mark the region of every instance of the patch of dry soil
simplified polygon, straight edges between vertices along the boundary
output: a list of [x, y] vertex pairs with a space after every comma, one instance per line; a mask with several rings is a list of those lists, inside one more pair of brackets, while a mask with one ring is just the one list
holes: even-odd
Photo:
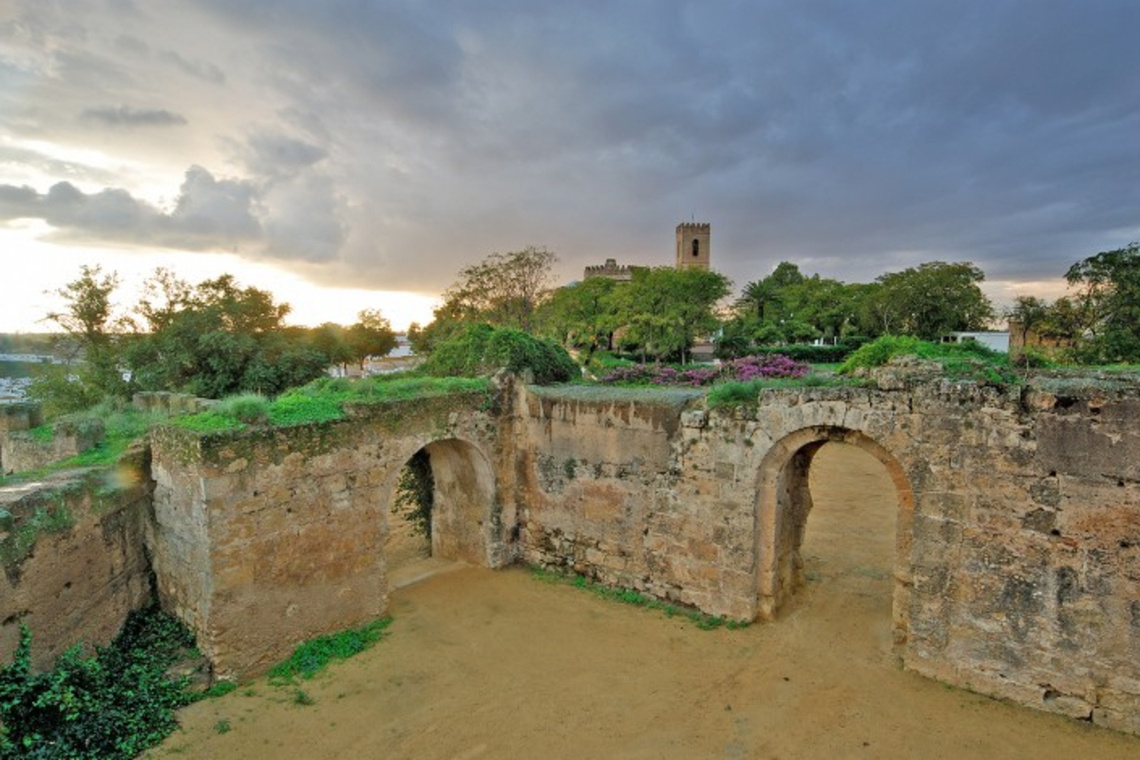
[[294, 691], [257, 681], [223, 698], [196, 704], [180, 713], [183, 729], [150, 755], [157, 758], [744, 758], [1065, 758], [1140, 758], [1140, 739], [956, 690], [901, 670], [890, 649], [890, 573], [895, 501], [884, 470], [866, 454], [847, 445], [827, 444], [812, 467], [813, 508], [805, 542], [807, 586], [792, 610], [775, 623], [708, 632], [662, 614], [603, 600], [572, 587], [541, 582], [522, 569], [492, 571], [468, 567], [440, 573], [393, 592], [390, 636], [373, 649], [302, 685], [314, 704], [296, 705]]

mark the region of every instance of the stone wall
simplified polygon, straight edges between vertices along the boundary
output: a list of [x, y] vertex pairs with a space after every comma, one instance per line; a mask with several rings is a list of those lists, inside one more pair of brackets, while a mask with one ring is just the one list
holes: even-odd
[[5, 571], [0, 579], [0, 662], [9, 662], [19, 639], [20, 623], [28, 625], [33, 635], [33, 657], [36, 667], [48, 667], [64, 650], [81, 641], [91, 645], [106, 645], [115, 637], [130, 611], [144, 607], [151, 598], [150, 568], [144, 550], [150, 499], [147, 453], [140, 448], [129, 453], [112, 471], [94, 471], [58, 475], [47, 481], [0, 488], [0, 563]]
[[494, 568], [517, 560], [569, 570], [732, 619], [773, 618], [803, 582], [801, 547], [812, 506], [808, 477], [815, 452], [829, 440], [858, 446], [877, 458], [890, 476], [898, 506], [894, 577], [894, 637], [906, 667], [928, 676], [1035, 707], [1140, 734], [1140, 387], [1106, 381], [1084, 386], [1048, 379], [1006, 390], [929, 379], [914, 385], [901, 373], [879, 390], [845, 387], [766, 390], [746, 408], [710, 409], [699, 391], [515, 387], [506, 381], [496, 398], [473, 394], [350, 407], [348, 420], [205, 436], [169, 426], [152, 433], [153, 500], [141, 458], [114, 490], [88, 480], [2, 508], [0, 545], [11, 547], [26, 516], [59, 501], [76, 519], [57, 533], [43, 532], [33, 551], [9, 562], [0, 605], [0, 653], [12, 649], [19, 619], [33, 625], [47, 658], [75, 640], [105, 641], [148, 592], [142, 537], [148, 500], [154, 505], [149, 541], [159, 599], [193, 628], [220, 676], [255, 675], [286, 656], [301, 640], [375, 619], [387, 610], [386, 521], [398, 473], [415, 451], [428, 451], [436, 481], [433, 554]]
[[826, 441], [839, 440], [861, 447], [880, 460], [894, 483], [898, 502], [894, 605], [895, 638], [907, 667], [948, 682], [1044, 709], [1140, 733], [1140, 425], [1138, 389], [997, 389], [937, 381], [887, 391], [837, 388], [766, 391], [747, 409], [707, 411], [702, 402], [652, 403], [615, 392], [605, 399], [596, 391], [536, 391], [521, 405], [528, 441], [520, 516], [523, 557], [739, 619], [773, 616], [802, 582], [799, 549], [812, 502], [807, 477], [813, 454]]
[[554, 390], [533, 389], [519, 405], [527, 444], [521, 452], [520, 541], [523, 559], [534, 565], [571, 570], [613, 585], [633, 588], [669, 600], [740, 619], [754, 618], [755, 600], [753, 577], [754, 508], [745, 495], [729, 493], [735, 485], [720, 479], [715, 465], [684, 468], [694, 436], [704, 423], [704, 413], [683, 411], [700, 393], [656, 391], [649, 393], [619, 389], [573, 388]]
[[478, 447], [492, 448], [498, 428], [486, 413], [472, 410], [482, 402], [468, 395], [413, 402], [355, 407], [349, 420], [239, 433], [200, 435], [168, 426], [152, 433], [155, 522], [153, 557], [162, 605], [186, 621], [198, 634], [199, 645], [219, 676], [254, 675], [283, 659], [303, 640], [372, 620], [386, 613], [388, 588], [384, 552], [389, 504], [399, 470], [417, 450], [427, 447], [437, 473], [437, 521], [452, 528], [439, 530], [434, 538], [436, 554], [495, 567], [510, 558], [503, 543], [501, 506], [494, 495], [493, 459]]

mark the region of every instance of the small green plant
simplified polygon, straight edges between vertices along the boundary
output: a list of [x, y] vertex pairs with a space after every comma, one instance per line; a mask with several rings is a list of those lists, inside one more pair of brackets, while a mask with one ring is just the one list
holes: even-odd
[[243, 423], [250, 424], [261, 424], [268, 420], [270, 404], [269, 400], [260, 394], [247, 393], [239, 395], [228, 397], [220, 401], [214, 410], [220, 414], [232, 417]]
[[360, 628], [349, 629], [333, 634], [317, 637], [300, 645], [290, 658], [272, 668], [268, 673], [270, 682], [276, 685], [290, 685], [295, 683], [297, 679], [310, 679], [329, 665], [332, 661], [346, 659], [369, 648], [383, 637], [385, 629], [391, 624], [391, 618], [382, 618]]
[[292, 700], [294, 704], [302, 706], [309, 706], [315, 704], [315, 699], [305, 691], [299, 688], [294, 691]]
[[232, 729], [230, 721], [226, 719], [218, 720], [214, 725], [214, 729], [217, 734], [225, 734], [231, 731]]
[[236, 690], [238, 686], [236, 682], [223, 680], [215, 683], [201, 694], [203, 698], [216, 698], [224, 696]]
[[635, 606], [661, 611], [669, 617], [682, 616], [703, 630], [712, 630], [723, 626], [733, 629], [746, 627], [749, 623], [745, 621], [730, 621], [721, 616], [709, 615], [696, 610], [688, 609], [648, 596], [634, 589], [606, 586], [581, 575], [569, 575], [546, 569], [532, 568], [532, 577], [547, 583], [564, 583], [589, 592], [599, 597]]
[[20, 522], [6, 510], [0, 513], [0, 527], [9, 533], [7, 537], [0, 541], [0, 565], [11, 567], [18, 565], [31, 553], [40, 537], [44, 534], [66, 532], [74, 526], [75, 518], [65, 506], [58, 504], [47, 507], [38, 507]]

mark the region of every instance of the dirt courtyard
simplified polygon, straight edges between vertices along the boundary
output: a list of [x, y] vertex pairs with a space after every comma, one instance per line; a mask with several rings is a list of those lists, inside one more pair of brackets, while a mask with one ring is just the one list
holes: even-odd
[[303, 694], [257, 680], [224, 697], [196, 704], [180, 712], [182, 728], [147, 757], [332, 759], [341, 758], [956, 758], [1110, 759], [1140, 757], [1140, 739], [946, 687], [902, 670], [890, 647], [891, 568], [895, 500], [881, 465], [853, 447], [828, 443], [812, 465], [811, 482], [815, 506], [808, 522], [804, 551], [807, 585], [792, 608], [776, 622], [735, 630], [702, 631], [688, 621], [598, 598], [573, 587], [542, 582], [525, 570], [451, 569], [393, 592], [389, 636], [372, 649], [302, 684]]

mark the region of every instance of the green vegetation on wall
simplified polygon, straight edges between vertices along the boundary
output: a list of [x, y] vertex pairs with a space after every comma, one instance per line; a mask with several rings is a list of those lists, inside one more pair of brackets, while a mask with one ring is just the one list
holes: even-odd
[[170, 420], [173, 426], [202, 433], [209, 433], [243, 429], [248, 426], [261, 424], [281, 427], [335, 421], [346, 417], [345, 404], [377, 404], [466, 393], [491, 393], [491, 383], [485, 378], [395, 376], [373, 376], [357, 380], [324, 377], [285, 393], [271, 401], [263, 397], [247, 394], [222, 401], [211, 410]]
[[487, 376], [501, 369], [520, 374], [527, 371], [533, 372], [535, 383], [544, 384], [562, 382], [579, 377], [580, 373], [577, 365], [562, 347], [551, 341], [538, 338], [519, 330], [494, 327], [488, 324], [473, 324], [467, 326], [455, 336], [439, 343], [421, 369], [424, 374], [437, 377], [468, 377]]
[[994, 385], [1018, 384], [1022, 380], [1013, 367], [1007, 354], [992, 350], [974, 341], [965, 341], [961, 343], [934, 343], [907, 336], [884, 336], [857, 349], [837, 370], [841, 374], [853, 374], [860, 369], [871, 369], [882, 366], [899, 357], [912, 356], [941, 365], [943, 373], [950, 379], [971, 381]]
[[413, 524], [413, 533], [426, 537], [430, 541], [432, 533], [432, 511], [434, 504], [434, 480], [429, 455], [426, 449], [421, 449], [414, 454], [399, 474], [395, 492], [395, 511]]
[[173, 711], [195, 699], [187, 690], [187, 678], [173, 678], [167, 674], [173, 664], [197, 655], [192, 635], [176, 620], [153, 608], [131, 614], [113, 644], [87, 657], [79, 644], [61, 656], [52, 670], [40, 674], [31, 667], [32, 636], [26, 627], [21, 627], [21, 638], [12, 662], [0, 671], [0, 757], [16, 759], [126, 760], [159, 743], [177, 727]]

